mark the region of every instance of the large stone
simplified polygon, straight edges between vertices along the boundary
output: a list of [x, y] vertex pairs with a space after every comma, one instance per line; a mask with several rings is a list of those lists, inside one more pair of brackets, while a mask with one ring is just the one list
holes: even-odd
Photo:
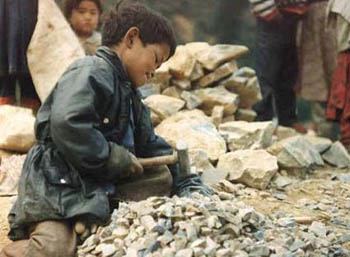
[[187, 90], [191, 89], [191, 82], [188, 80], [178, 80], [174, 79], [176, 80], [172, 80], [172, 85], [177, 87], [182, 90]]
[[213, 108], [211, 116], [213, 124], [218, 128], [219, 126], [222, 122], [224, 115], [224, 106], [218, 105], [217, 106], [213, 106], [215, 107]]
[[242, 108], [238, 109], [235, 115], [236, 116], [236, 120], [251, 122], [254, 121], [257, 115], [255, 111], [250, 109], [240, 109]]
[[223, 123], [219, 126], [219, 130], [220, 134], [226, 138], [228, 146], [230, 151], [233, 151], [241, 149], [258, 149], [265, 148], [270, 146], [274, 129], [273, 123], [269, 121], [265, 122], [254, 122], [238, 121], [229, 122]]
[[193, 149], [189, 151], [190, 160], [192, 166], [196, 167], [196, 172], [200, 173], [203, 183], [210, 185], [219, 183], [221, 181], [227, 177], [228, 173], [229, 172], [225, 171], [219, 170], [214, 167], [209, 160], [207, 153], [204, 150], [200, 149]]
[[202, 103], [201, 99], [193, 93], [189, 91], [184, 91], [181, 93], [181, 97], [186, 103], [186, 108], [190, 110], [194, 109], [201, 105]]
[[34, 145], [35, 141], [34, 128], [35, 118], [33, 114], [31, 109], [23, 108], [14, 106], [6, 105], [2, 105], [0, 108], [0, 148], [5, 150], [21, 152], [26, 152]]
[[191, 113], [187, 113], [189, 118], [184, 118], [182, 114], [176, 115], [165, 120], [155, 128], [156, 133], [164, 138], [171, 146], [176, 147], [176, 143], [180, 140], [183, 140], [188, 143], [189, 149], [201, 149], [205, 151], [212, 162], [218, 159], [220, 155], [224, 154], [226, 151], [226, 144], [224, 139], [220, 136], [215, 127], [211, 122], [209, 117], [203, 116], [198, 116], [195, 114], [201, 111], [196, 111]]
[[220, 156], [217, 167], [217, 169], [227, 171], [228, 173], [228, 180], [245, 184], [251, 187], [261, 189], [265, 189], [270, 182], [272, 178], [276, 173], [278, 169], [277, 158], [273, 156], [264, 150], [237, 150], [237, 151], [228, 153], [224, 155]]
[[148, 82], [151, 83], [158, 84], [162, 90], [168, 87], [171, 75], [170, 74], [169, 68], [166, 63], [163, 63], [155, 72], [154, 77]]
[[176, 113], [184, 107], [185, 103], [183, 100], [163, 95], [152, 95], [147, 98], [146, 98], [144, 102], [146, 106], [147, 106], [154, 112], [158, 115], [159, 115], [162, 120], [169, 117], [174, 114]]
[[72, 63], [76, 60], [86, 56], [76, 35], [58, 7], [54, 1], [38, 1], [38, 13], [37, 22], [27, 50], [27, 54], [28, 66], [37, 92], [42, 102], [46, 99], [58, 80], [71, 63]]
[[216, 70], [200, 78], [196, 84], [198, 87], [203, 88], [207, 87], [215, 82], [216, 82], [230, 75], [235, 71], [238, 69], [237, 63], [234, 59], [233, 61], [226, 63], [217, 68]]
[[248, 52], [248, 48], [244, 46], [236, 45], [231, 45], [217, 44], [219, 45], [215, 45], [208, 49], [206, 48], [202, 50], [195, 53], [196, 58], [205, 68], [209, 70], [213, 70], [215, 69], [220, 65], [226, 62], [231, 60], [236, 59], [241, 56]]
[[324, 160], [333, 165], [340, 168], [350, 167], [350, 155], [342, 144], [338, 141], [334, 143], [331, 146], [322, 156]]
[[140, 92], [143, 98], [146, 98], [152, 95], [160, 94], [161, 90], [160, 85], [158, 84], [152, 83], [148, 83], [137, 89], [140, 91]]
[[181, 94], [183, 90], [180, 89], [174, 86], [173, 86], [166, 88], [162, 93], [162, 95], [164, 95], [180, 99], [181, 98]]
[[331, 147], [332, 143], [333, 142], [329, 139], [324, 137], [311, 136], [305, 135], [304, 138], [310, 142], [318, 151], [321, 155], [323, 153]]
[[182, 120], [186, 119], [201, 120], [201, 121], [210, 123], [211, 122], [211, 118], [206, 115], [203, 111], [198, 109], [193, 109], [195, 110], [182, 110], [168, 118], [162, 122], [163, 125], [168, 123], [171, 124], [179, 122]]
[[179, 45], [176, 49], [176, 51], [174, 55], [166, 62], [166, 64], [169, 68], [171, 74], [177, 79], [189, 79], [193, 71], [196, 61], [194, 57], [190, 54], [185, 46], [181, 45]]
[[201, 64], [197, 62], [196, 63], [193, 70], [191, 75], [190, 78], [191, 81], [195, 81], [199, 79], [205, 75], [204, 70]]
[[290, 137], [294, 137], [298, 135], [298, 134], [294, 128], [287, 127], [283, 126], [278, 126], [276, 130], [276, 132], [277, 140], [281, 141], [282, 140]]
[[256, 103], [262, 99], [262, 97], [259, 84], [257, 78], [258, 77], [247, 78], [237, 77], [235, 72], [233, 75], [226, 79], [220, 82], [220, 86], [221, 85], [225, 86], [228, 90], [235, 93], [239, 95], [241, 99], [240, 103], [240, 107], [243, 108], [250, 108]]
[[192, 56], [196, 56], [197, 53], [202, 51], [209, 50], [211, 49], [211, 45], [210, 45], [206, 42], [190, 42], [185, 45], [185, 46], [187, 50]]
[[317, 150], [312, 144], [301, 136], [297, 136], [295, 137], [291, 137], [278, 142], [271, 146], [266, 150], [277, 157], [279, 166], [282, 168], [292, 170], [306, 170], [312, 168], [316, 166], [320, 166], [324, 165], [322, 158]]
[[153, 126], [156, 126], [161, 123], [162, 119], [160, 116], [161, 115], [156, 114], [155, 112], [151, 110], [151, 115], [150, 113], [151, 119]]
[[201, 99], [202, 103], [200, 107], [207, 115], [211, 115], [212, 111], [212, 110], [215, 106], [220, 105], [224, 106], [224, 116], [226, 116], [233, 115], [236, 111], [238, 107], [239, 103], [239, 96], [226, 90], [223, 86], [220, 86], [220, 87], [200, 89], [194, 91], [195, 94]]
[[243, 67], [241, 68], [234, 74], [238, 77], [251, 78], [256, 76], [256, 74], [255, 70], [249, 67]]

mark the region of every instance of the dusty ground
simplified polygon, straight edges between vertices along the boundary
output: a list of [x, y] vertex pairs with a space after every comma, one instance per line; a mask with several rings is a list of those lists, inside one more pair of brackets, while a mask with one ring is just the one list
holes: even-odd
[[12, 198], [6, 197], [0, 197], [0, 249], [1, 249], [7, 244], [10, 242], [7, 237], [8, 229], [7, 217], [10, 207], [11, 209], [11, 204], [10, 199]]
[[[330, 179], [335, 174], [348, 173], [350, 170], [340, 170], [329, 168], [323, 168], [314, 172], [310, 177], [288, 187], [282, 192], [286, 195], [286, 199], [282, 201], [271, 196], [276, 192], [276, 189], [272, 188], [256, 193], [256, 191], [252, 189], [252, 194], [248, 195], [242, 196], [242, 200], [253, 207], [258, 211], [266, 215], [270, 215], [279, 212], [287, 213], [296, 217], [307, 217], [312, 221], [316, 220], [324, 222], [332, 226], [339, 231], [348, 232], [345, 227], [333, 225], [330, 222], [330, 217], [328, 213], [320, 210], [309, 210], [305, 208], [301, 208], [298, 202], [302, 199], [312, 200], [319, 202], [324, 199], [326, 195], [330, 196], [336, 205], [341, 209], [344, 214], [344, 219], [350, 216], [350, 183], [341, 182], [336, 180], [334, 181]], [[0, 197], [0, 249], [9, 242], [6, 236], [8, 232], [7, 215], [11, 205], [9, 197]]]

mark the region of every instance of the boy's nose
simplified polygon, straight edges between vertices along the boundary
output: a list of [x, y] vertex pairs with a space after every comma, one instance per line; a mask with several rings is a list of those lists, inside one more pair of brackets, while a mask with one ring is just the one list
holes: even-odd
[[84, 17], [86, 20], [90, 20], [92, 17], [92, 15], [87, 12], [84, 16]]

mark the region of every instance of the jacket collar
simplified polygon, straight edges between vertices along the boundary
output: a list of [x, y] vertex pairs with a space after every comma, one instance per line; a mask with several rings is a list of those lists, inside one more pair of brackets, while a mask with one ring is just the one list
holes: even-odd
[[108, 47], [104, 46], [100, 47], [99, 47], [96, 52], [96, 56], [97, 56], [103, 59], [108, 63], [117, 71], [120, 78], [122, 80], [130, 81], [126, 71], [122, 62], [118, 55]]

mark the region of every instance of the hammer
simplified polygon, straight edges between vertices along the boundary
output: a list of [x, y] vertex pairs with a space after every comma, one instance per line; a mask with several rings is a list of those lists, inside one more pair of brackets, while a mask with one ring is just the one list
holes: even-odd
[[143, 168], [147, 168], [156, 166], [173, 164], [177, 162], [179, 163], [181, 173], [183, 173], [183, 175], [189, 175], [190, 173], [190, 164], [188, 152], [188, 146], [186, 142], [181, 140], [177, 142], [175, 152], [171, 155], [159, 156], [155, 157], [145, 158], [138, 158], [138, 160], [143, 167]]
[[[138, 160], [143, 167], [144, 168], [148, 168], [156, 166], [174, 164], [177, 162], [179, 163], [181, 175], [190, 175], [190, 164], [188, 152], [188, 147], [186, 141], [180, 141], [176, 143], [176, 148], [173, 154], [171, 155], [160, 156], [147, 158], [138, 158]], [[90, 229], [84, 223], [78, 220], [75, 224], [74, 229], [77, 234], [81, 240], [85, 240], [91, 233], [95, 233], [97, 229], [97, 225], [93, 225]]]

